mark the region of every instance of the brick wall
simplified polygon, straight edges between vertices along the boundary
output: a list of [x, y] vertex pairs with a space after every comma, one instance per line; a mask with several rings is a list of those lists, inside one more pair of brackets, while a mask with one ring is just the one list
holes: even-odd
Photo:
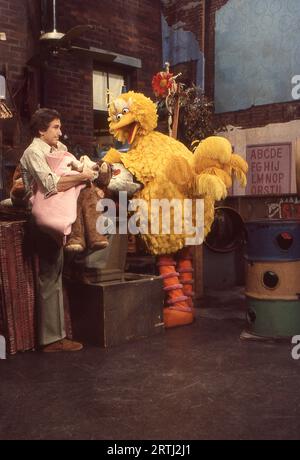
[[[152, 96], [151, 77], [161, 62], [161, 21], [159, 0], [116, 0], [112, 2], [108, 0], [62, 0], [57, 2], [57, 30], [64, 32], [79, 24], [88, 24], [96, 26], [97, 30], [87, 33], [74, 41], [75, 45], [86, 47], [92, 46], [142, 59], [142, 69], [131, 71], [131, 83], [135, 89]], [[41, 75], [39, 82], [42, 86], [37, 91], [41, 105], [55, 108], [61, 111], [65, 128], [73, 144], [79, 143], [86, 152], [92, 152], [93, 121], [92, 90], [92, 78], [93, 62], [92, 58], [79, 56], [68, 52], [54, 58], [49, 58], [41, 71], [37, 67], [33, 72], [37, 76]], [[8, 63], [7, 77], [14, 95], [23, 82], [26, 71], [26, 62], [38, 50], [41, 23], [40, 0], [0, 0], [0, 31], [7, 33], [7, 42], [0, 42], [0, 72], [4, 62]], [[25, 125], [27, 121], [21, 109], [21, 113]], [[51, 17], [48, 28], [52, 29]]]
[[[179, 27], [186, 31], [188, 31], [193, 33], [199, 45], [200, 50], [203, 51], [204, 45], [204, 35], [203, 26], [204, 8], [202, 0], [193, 1], [179, 0], [162, 0], [162, 12], [169, 26]], [[175, 65], [176, 66], [171, 67], [171, 71], [176, 74], [180, 72], [182, 73], [180, 81], [185, 82], [188, 86], [196, 81], [196, 66], [194, 61], [184, 63]]]
[[[234, 112], [216, 115], [217, 122], [225, 125], [230, 124], [247, 128], [265, 125], [271, 123], [287, 122], [296, 119], [300, 119], [300, 102], [295, 102], [271, 104], [252, 107], [248, 109]], [[205, 88], [206, 93], [213, 101], [214, 95], [214, 62], [215, 56], [214, 54], [215, 42], [214, 38], [215, 34], [215, 12], [228, 2], [228, 0], [211, 0], [208, 4], [209, 7], [206, 12], [206, 43], [205, 47], [206, 65], [205, 79], [206, 83]]]
[[93, 62], [88, 58], [80, 58], [80, 65], [78, 65], [78, 58], [74, 55], [70, 54], [66, 59], [62, 58], [53, 58], [49, 60], [48, 68], [44, 70], [43, 80], [44, 82], [44, 105], [48, 107], [54, 108], [60, 112], [62, 117], [63, 133], [68, 135], [72, 144], [78, 144], [87, 151], [91, 150], [90, 146], [93, 139], [93, 109], [92, 80]]
[[[12, 176], [15, 165], [18, 161], [24, 149], [25, 144], [29, 141], [28, 129], [26, 127], [28, 124], [28, 111], [26, 115], [26, 106], [28, 108], [26, 93], [26, 69], [24, 65], [33, 53], [38, 40], [40, 28], [39, 23], [39, 0], [30, 0], [30, 2], [17, 0], [0, 0], [0, 32], [5, 32], [7, 41], [0, 41], [0, 72], [5, 75], [9, 89], [6, 93], [8, 104], [13, 111], [14, 115], [14, 119], [0, 121], [0, 154], [2, 158], [2, 168], [1, 172], [3, 187], [0, 191], [1, 198], [7, 197], [11, 186]], [[20, 119], [17, 115], [17, 112], [21, 115]], [[13, 102], [10, 95], [14, 96]]]
[[[7, 64], [7, 76], [13, 93], [17, 91], [24, 78], [24, 64], [33, 52], [34, 43], [38, 36], [38, 6], [39, 2], [36, 0], [32, 0], [27, 7], [27, 2], [18, 0], [0, 0], [0, 31], [6, 33], [7, 41], [0, 41], [0, 71], [4, 70], [5, 64]], [[33, 13], [33, 17], [29, 16]]]
[[[0, 0], [0, 32], [5, 32], [7, 41], [0, 41], [0, 72], [6, 76], [10, 92], [14, 96], [14, 105], [13, 103], [7, 90], [7, 97], [10, 105], [13, 110], [15, 106], [21, 114], [27, 102], [26, 87], [26, 80], [28, 73], [25, 64], [37, 49], [38, 39], [40, 32], [40, 19], [39, 0], [31, 0], [30, 2], [17, 0]], [[15, 118], [11, 124], [16, 123]], [[15, 140], [19, 142], [20, 138]]]
[[[81, 0], [66, 0], [58, 3], [57, 29], [65, 32], [76, 25], [81, 24], [89, 24], [97, 27], [96, 31], [87, 32], [73, 43], [83, 47], [91, 46], [142, 59], [142, 69], [130, 70], [132, 88], [151, 96], [151, 78], [157, 66], [157, 62], [161, 62], [161, 35], [160, 4], [159, 0], [146, 0], [142, 2], [135, 0], [117, 0], [113, 2], [106, 0], [99, 2], [92, 0], [85, 0], [84, 7]], [[48, 69], [45, 73], [45, 105], [56, 107], [62, 114], [65, 129], [73, 143], [81, 145], [87, 153], [92, 153], [93, 128], [92, 72], [94, 63], [90, 57], [79, 57], [71, 53], [66, 54], [50, 60]]]
[[[92, 0], [85, 0], [84, 7], [81, 0], [57, 1], [58, 11], [57, 29], [65, 32], [75, 25], [82, 24], [96, 25], [98, 30], [84, 34], [75, 44], [100, 48], [142, 59], [143, 68], [132, 72], [132, 80], [133, 88], [152, 96], [150, 81], [153, 73], [161, 68], [161, 57], [160, 18], [161, 2], [157, 0], [117, 0], [113, 2], [106, 0], [99, 2]], [[56, 59], [50, 59], [47, 66], [43, 71], [44, 78], [42, 93], [44, 93], [42, 104], [55, 107], [62, 112], [65, 126], [72, 140], [81, 144], [90, 151], [93, 131], [92, 108], [92, 85], [91, 74], [93, 67], [92, 60], [68, 53]], [[0, 72], [7, 62], [7, 77], [13, 94], [18, 93], [16, 104], [24, 103], [23, 91], [18, 92], [24, 80], [26, 62], [37, 49], [40, 27], [40, 1], [0, 0], [0, 30], [7, 33], [7, 42], [0, 41]], [[245, 110], [215, 116], [224, 124], [231, 124], [247, 127], [263, 125], [268, 123], [289, 121], [300, 117], [300, 103], [295, 102], [258, 106]], [[162, 0], [163, 13], [169, 25], [180, 24], [181, 28], [193, 32], [202, 50], [204, 41], [203, 31], [204, 9], [202, 0], [188, 2], [184, 0]], [[229, 0], [206, 0], [205, 29], [206, 82], [206, 94], [213, 99], [214, 95], [214, 50], [215, 12]], [[174, 70], [183, 72], [183, 79], [193, 81], [195, 73], [195, 63], [191, 63], [176, 66]], [[40, 75], [37, 69], [34, 74]]]
[[196, 38], [199, 44], [201, 51], [202, 49], [202, 30], [203, 8], [203, 4], [202, 0], [193, 1], [179, 0], [170, 1], [162, 1], [162, 7], [163, 13], [166, 19], [169, 26], [174, 25], [179, 23], [182, 24], [183, 29], [192, 32]]

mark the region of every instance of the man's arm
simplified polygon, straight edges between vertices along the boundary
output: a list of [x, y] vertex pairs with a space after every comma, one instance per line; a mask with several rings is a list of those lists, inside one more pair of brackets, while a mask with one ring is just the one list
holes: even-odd
[[75, 175], [65, 176], [61, 176], [58, 182], [57, 183], [57, 191], [60, 192], [65, 191], [75, 186], [82, 184], [84, 184], [94, 179], [95, 172], [92, 170], [88, 168], [86, 168], [82, 173]]

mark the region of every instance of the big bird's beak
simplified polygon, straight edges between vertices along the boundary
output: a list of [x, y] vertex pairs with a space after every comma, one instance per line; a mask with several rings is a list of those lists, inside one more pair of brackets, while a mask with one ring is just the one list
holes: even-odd
[[132, 144], [136, 135], [138, 127], [138, 121], [137, 123], [133, 114], [130, 112], [122, 116], [121, 120], [113, 125], [113, 130], [117, 131], [122, 129], [125, 128], [124, 131], [125, 131], [127, 140], [129, 144]]

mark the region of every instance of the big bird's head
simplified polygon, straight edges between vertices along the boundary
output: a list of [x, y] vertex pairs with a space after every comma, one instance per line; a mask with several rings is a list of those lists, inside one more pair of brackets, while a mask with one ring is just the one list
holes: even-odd
[[131, 91], [121, 95], [110, 104], [109, 111], [109, 127], [110, 131], [118, 141], [125, 143], [126, 141], [131, 144], [140, 137], [148, 134], [156, 128], [157, 124], [157, 116], [156, 105], [148, 98], [142, 94]]

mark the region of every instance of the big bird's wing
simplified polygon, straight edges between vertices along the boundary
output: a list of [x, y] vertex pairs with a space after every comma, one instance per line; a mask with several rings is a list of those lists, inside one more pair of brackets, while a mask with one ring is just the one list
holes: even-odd
[[121, 155], [119, 151], [113, 148], [110, 148], [104, 157], [103, 156], [103, 161], [105, 161], [109, 163], [120, 163], [121, 161]]

